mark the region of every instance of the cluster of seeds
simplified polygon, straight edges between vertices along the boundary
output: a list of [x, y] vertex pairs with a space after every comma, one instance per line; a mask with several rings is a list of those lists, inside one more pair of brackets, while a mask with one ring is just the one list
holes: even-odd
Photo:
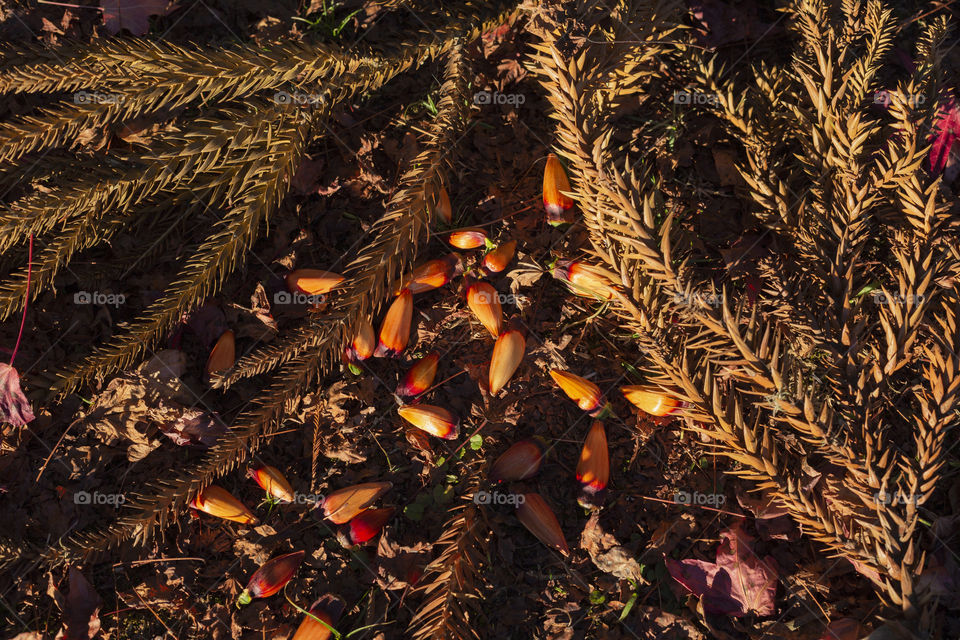
[[[401, 279], [376, 333], [371, 319], [360, 320], [354, 339], [344, 350], [342, 361], [353, 374], [362, 374], [361, 363], [373, 357], [400, 357], [409, 345], [415, 296], [439, 288], [463, 276], [466, 306], [495, 341], [487, 375], [490, 395], [503, 391], [522, 361], [526, 347], [525, 330], [517, 317], [505, 322], [498, 290], [484, 278], [503, 271], [513, 259], [517, 246], [515, 239], [495, 244], [482, 228], [455, 229], [446, 236], [450, 245], [462, 251], [484, 250], [473, 266], [465, 271], [465, 256], [455, 252], [422, 263]], [[609, 480], [609, 452], [603, 420], [612, 411], [597, 384], [569, 371], [554, 369], [549, 374], [561, 390], [594, 419], [585, 438], [576, 471], [580, 489], [578, 503], [585, 508], [601, 508]], [[315, 506], [325, 519], [339, 527], [338, 537], [347, 547], [372, 543], [395, 512], [394, 508], [370, 508], [392, 485], [388, 482], [369, 482], [334, 491]], [[399, 416], [418, 430], [450, 441], [459, 437], [459, 418], [446, 408], [419, 402], [419, 398], [432, 388], [440, 356], [432, 351], [418, 360], [401, 379], [395, 390]], [[557, 260], [548, 270], [576, 295], [607, 302], [620, 295], [614, 274], [581, 261]], [[533, 438], [516, 441], [491, 466], [487, 479], [494, 484], [527, 480], [538, 473], [548, 449], [543, 439]], [[538, 492], [517, 493], [516, 517], [542, 543], [566, 556], [570, 551], [554, 511]], [[238, 606], [276, 594], [291, 580], [304, 556], [303, 550], [269, 560], [254, 574], [238, 600]], [[550, 153], [544, 170], [543, 201], [549, 225], [573, 223], [569, 183], [560, 161]], [[258, 522], [252, 511], [223, 488], [212, 484], [200, 491], [189, 505], [200, 512], [245, 524]], [[344, 606], [337, 597], [327, 594], [311, 607], [293, 640], [327, 639]], [[620, 388], [627, 400], [646, 414], [662, 418], [680, 413], [684, 403], [660, 389], [630, 385]], [[324, 296], [345, 280], [338, 274], [318, 269], [297, 269], [286, 277], [288, 290], [308, 296]], [[275, 503], [294, 502], [294, 491], [285, 476], [273, 466], [256, 466], [249, 473]], [[235, 355], [233, 331], [224, 332], [210, 352], [205, 372], [209, 378], [233, 367]], [[450, 200], [445, 188], [432, 182], [425, 187], [427, 209], [448, 225], [452, 220]]]

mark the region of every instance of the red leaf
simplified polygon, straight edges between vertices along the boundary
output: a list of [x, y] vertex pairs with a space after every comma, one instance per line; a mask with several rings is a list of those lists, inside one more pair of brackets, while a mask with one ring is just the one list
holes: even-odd
[[724, 585], [729, 592], [730, 578], [726, 576], [715, 589], [714, 585], [719, 569], [718, 565], [699, 560], [689, 559], [678, 561], [666, 557], [665, 561], [668, 571], [675, 580], [689, 592], [701, 598], [705, 611], [712, 614], [736, 616], [743, 615], [741, 605], [728, 594], [723, 592]]
[[101, 624], [98, 614], [102, 602], [99, 596], [79, 570], [71, 567], [69, 571], [69, 593], [65, 596], [54, 586], [52, 575], [48, 594], [53, 597], [63, 614], [63, 627], [57, 635], [55, 640], [90, 640], [100, 632]]
[[775, 560], [769, 556], [762, 560], [754, 551], [750, 544], [754, 540], [738, 524], [720, 534], [723, 539], [717, 553], [717, 565], [728, 572], [732, 579], [731, 595], [744, 605], [744, 612], [753, 612], [760, 616], [771, 615], [775, 612], [775, 597], [779, 573]]
[[101, 6], [103, 10], [104, 27], [110, 34], [116, 34], [122, 29], [127, 29], [134, 35], [145, 35], [149, 30], [149, 15], [165, 15], [178, 7], [167, 0], [101, 0]]
[[6, 422], [16, 427], [21, 427], [32, 421], [35, 417], [29, 402], [21, 390], [19, 376], [15, 368], [5, 363], [0, 363], [0, 421]]
[[951, 149], [960, 136], [960, 110], [951, 93], [944, 103], [933, 125], [934, 131], [930, 138], [932, 142], [930, 154], [930, 170], [936, 172], [942, 171], [947, 162]]
[[740, 617], [750, 614], [762, 616], [772, 615], [775, 611], [775, 596], [779, 574], [774, 560], [770, 557], [761, 560], [753, 551], [750, 545], [752, 539], [738, 524], [721, 533], [722, 542], [718, 548], [716, 564], [693, 559], [678, 561], [669, 558], [665, 559], [668, 572], [687, 591], [701, 598], [704, 609], [707, 613]]

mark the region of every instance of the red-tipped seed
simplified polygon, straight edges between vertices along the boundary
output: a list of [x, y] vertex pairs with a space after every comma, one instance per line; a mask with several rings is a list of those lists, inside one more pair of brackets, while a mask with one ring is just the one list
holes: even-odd
[[538, 472], [542, 463], [544, 451], [543, 443], [536, 439], [525, 439], [517, 442], [505, 451], [494, 463], [489, 471], [488, 478], [491, 482], [498, 483], [506, 481], [518, 481], [532, 477]]
[[585, 439], [576, 472], [576, 476], [581, 485], [581, 493], [577, 503], [586, 508], [597, 507], [601, 506], [603, 498], [609, 479], [609, 457], [608, 446], [603, 423], [596, 420], [592, 425]]
[[321, 295], [327, 293], [344, 281], [344, 277], [336, 273], [315, 269], [298, 269], [289, 273], [286, 277], [286, 283], [289, 290], [298, 291], [306, 295]]
[[466, 298], [468, 306], [477, 318], [491, 334], [495, 338], [499, 337], [502, 327], [502, 309], [499, 299], [499, 294], [495, 288], [487, 282], [478, 281], [468, 285]]
[[523, 500], [516, 506], [516, 514], [521, 523], [536, 537], [547, 546], [557, 550], [564, 556], [569, 556], [569, 549], [555, 514], [540, 495], [536, 493], [523, 493]]
[[294, 502], [295, 498], [293, 488], [281, 472], [274, 467], [267, 465], [262, 465], [249, 469], [249, 476], [270, 496], [275, 499], [285, 502]]
[[430, 353], [419, 360], [406, 374], [396, 388], [396, 394], [402, 397], [412, 397], [420, 394], [429, 389], [432, 384], [436, 374], [439, 355], [435, 353]]
[[502, 244], [485, 254], [481, 262], [482, 268], [488, 273], [498, 273], [504, 270], [514, 256], [517, 242], [512, 240]]
[[438, 186], [437, 200], [434, 209], [439, 218], [449, 225], [452, 221], [452, 207], [448, 192], [443, 185]]
[[366, 543], [376, 537], [391, 518], [396, 510], [391, 507], [385, 508], [369, 509], [350, 520], [347, 526], [348, 530], [349, 542], [353, 545], [360, 545]]
[[412, 294], [405, 288], [397, 297], [388, 310], [384, 318], [379, 335], [379, 343], [375, 351], [374, 355], [378, 357], [397, 357], [406, 347], [409, 339], [413, 312]]
[[329, 640], [332, 634], [331, 630], [338, 621], [345, 607], [343, 601], [331, 595], [327, 594], [316, 601], [309, 610], [309, 616], [307, 614], [291, 640]]
[[237, 606], [246, 605], [254, 598], [265, 598], [273, 595], [280, 591], [295, 574], [303, 559], [305, 552], [301, 550], [275, 558], [267, 562], [256, 571], [250, 579], [246, 587], [237, 600]]
[[609, 300], [613, 298], [616, 292], [614, 284], [616, 277], [612, 273], [601, 268], [581, 262], [571, 261], [558, 261], [551, 271], [553, 277], [565, 283], [571, 291], [578, 296], [592, 298], [599, 300]]
[[586, 379], [566, 371], [555, 369], [550, 371], [550, 375], [570, 399], [576, 402], [580, 408], [593, 417], [601, 417], [608, 411], [608, 406], [603, 397], [598, 386]]
[[660, 417], [669, 415], [677, 411], [679, 407], [679, 401], [673, 397], [656, 390], [651, 390], [641, 386], [628, 385], [620, 388], [626, 399], [642, 411], [650, 415]]
[[511, 328], [504, 332], [498, 337], [494, 347], [490, 365], [488, 380], [491, 395], [494, 395], [507, 384], [522, 360], [525, 348], [525, 339], [521, 331]]
[[373, 356], [377, 345], [377, 339], [372, 324], [365, 318], [361, 318], [358, 322], [357, 329], [357, 333], [353, 341], [344, 351], [343, 360], [355, 374], [359, 375], [361, 372], [355, 363], [365, 360]]
[[190, 507], [216, 517], [245, 524], [256, 524], [258, 521], [255, 515], [241, 502], [226, 490], [216, 485], [210, 485], [199, 491], [190, 503]]
[[458, 418], [444, 408], [431, 405], [419, 404], [399, 407], [398, 412], [401, 417], [414, 426], [432, 435], [445, 439], [454, 439], [458, 437], [459, 433]]
[[561, 192], [570, 192], [570, 186], [565, 172], [562, 165], [556, 155], [552, 153], [548, 156], [544, 172], [543, 185], [543, 202], [547, 215], [547, 222], [554, 226], [567, 223], [571, 223], [574, 221], [572, 213], [573, 200]]
[[410, 290], [413, 295], [436, 289], [448, 283], [452, 278], [461, 273], [463, 268], [462, 257], [456, 253], [452, 253], [444, 258], [431, 260], [421, 264], [414, 268], [412, 272], [402, 279], [401, 284], [396, 291], [397, 295], [405, 288]]
[[465, 250], [475, 249], [484, 246], [488, 241], [486, 233], [481, 228], [468, 228], [452, 232], [448, 238], [448, 242], [453, 246]]
[[335, 524], [343, 524], [349, 521], [368, 508], [375, 500], [392, 487], [392, 482], [372, 482], [355, 485], [338, 490], [326, 496], [321, 506], [324, 516]]
[[219, 338], [210, 352], [205, 368], [208, 379], [213, 374], [228, 370], [235, 364], [235, 338], [233, 330], [226, 330]]

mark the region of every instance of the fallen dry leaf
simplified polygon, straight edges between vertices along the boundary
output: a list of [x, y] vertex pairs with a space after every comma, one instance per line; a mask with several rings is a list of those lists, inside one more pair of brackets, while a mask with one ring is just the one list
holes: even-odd
[[737, 487], [737, 498], [740, 506], [754, 514], [754, 525], [761, 539], [767, 540], [774, 539], [786, 540], [790, 541], [799, 539], [800, 531], [789, 516], [789, 511], [784, 507], [780, 505], [770, 496], [754, 497], [743, 492]]
[[127, 458], [131, 461], [141, 460], [163, 443], [161, 438], [155, 437], [150, 427], [156, 425], [157, 435], [164, 434], [179, 445], [212, 446], [226, 429], [214, 415], [202, 410], [188, 406], [193, 400], [192, 394], [184, 387], [179, 378], [185, 367], [185, 356], [177, 350], [163, 350], [146, 362], [135, 372], [122, 374], [110, 382], [105, 390], [95, 397], [89, 412], [83, 419], [107, 446], [128, 440]]
[[35, 418], [31, 405], [21, 390], [19, 376], [15, 368], [5, 363], [0, 363], [0, 420], [16, 427], [24, 426]]
[[585, 526], [581, 538], [581, 548], [587, 551], [594, 564], [601, 570], [622, 579], [634, 580], [641, 584], [648, 584], [641, 574], [641, 567], [628, 550], [621, 546], [613, 535], [604, 532], [599, 523], [599, 512], [594, 512]]

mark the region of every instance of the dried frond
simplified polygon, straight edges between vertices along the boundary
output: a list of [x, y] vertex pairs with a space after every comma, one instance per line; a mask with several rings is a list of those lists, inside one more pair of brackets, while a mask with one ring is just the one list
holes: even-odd
[[482, 599], [483, 573], [486, 562], [490, 532], [482, 508], [473, 499], [481, 481], [483, 465], [474, 464], [465, 477], [468, 489], [459, 502], [448, 511], [449, 515], [444, 531], [435, 544], [441, 549], [439, 555], [425, 570], [416, 591], [424, 597], [422, 603], [410, 622], [411, 637], [418, 640], [432, 638], [447, 640], [480, 639], [479, 630], [487, 627], [482, 622], [479, 605]]
[[[400, 179], [397, 189], [387, 204], [387, 212], [371, 229], [372, 240], [363, 246], [358, 255], [343, 272], [347, 280], [338, 295], [332, 313], [340, 319], [341, 341], [325, 356], [331, 364], [337, 361], [344, 345], [352, 338], [360, 318], [372, 318], [393, 289], [394, 285], [416, 259], [418, 245], [426, 235], [430, 221], [426, 205], [425, 186], [442, 168], [452, 165], [466, 124], [465, 71], [459, 50], [453, 49], [448, 58], [436, 114], [420, 152]], [[310, 322], [276, 344], [268, 346], [243, 358], [234, 369], [218, 383], [223, 386], [229, 386], [239, 379], [268, 371], [300, 353], [317, 347], [316, 329]]]

